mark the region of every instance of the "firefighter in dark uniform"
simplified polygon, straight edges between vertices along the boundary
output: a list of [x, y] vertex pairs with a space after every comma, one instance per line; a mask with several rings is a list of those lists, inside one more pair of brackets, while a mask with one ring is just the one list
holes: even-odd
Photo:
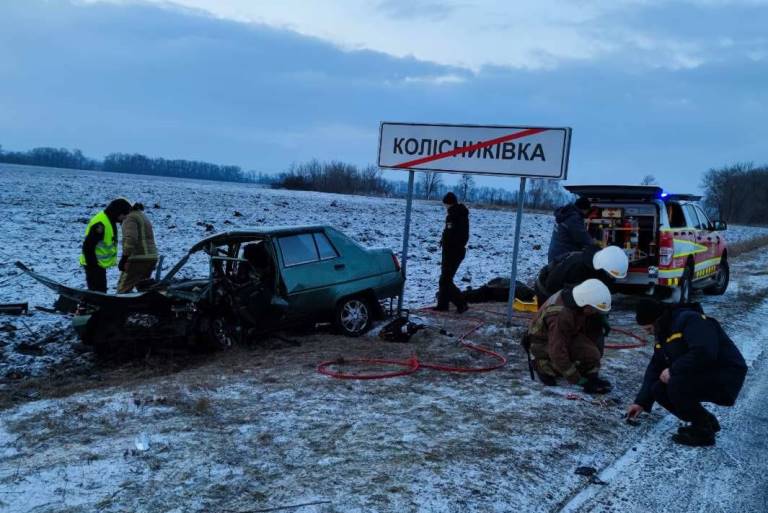
[[535, 283], [535, 288], [538, 304], [542, 305], [550, 296], [567, 286], [574, 286], [590, 278], [598, 279], [610, 287], [616, 279], [621, 279], [626, 277], [629, 262], [626, 253], [620, 248], [612, 245], [602, 249], [596, 246], [591, 246], [583, 250], [567, 253], [559, 259], [546, 265], [539, 273]]
[[449, 191], [444, 197], [442, 201], [447, 210], [445, 224], [440, 243], [442, 249], [441, 272], [435, 310], [447, 311], [451, 302], [455, 304], [458, 313], [462, 313], [468, 309], [468, 305], [462, 293], [456, 286], [453, 281], [455, 275], [466, 254], [466, 247], [469, 237], [469, 212], [465, 205], [458, 203], [456, 195]]
[[723, 406], [733, 406], [742, 387], [747, 371], [747, 367], [741, 353], [716, 320], [705, 316], [699, 304], [667, 305], [646, 298], [637, 305], [636, 322], [655, 333], [656, 342], [653, 357], [647, 368], [641, 389], [627, 413], [629, 418], [634, 418], [644, 411], [649, 412], [655, 401], [673, 414], [690, 425], [679, 428], [673, 439], [677, 443], [693, 446], [709, 446], [715, 444], [715, 435], [721, 429], [717, 418], [702, 406], [701, 402], [709, 402]]

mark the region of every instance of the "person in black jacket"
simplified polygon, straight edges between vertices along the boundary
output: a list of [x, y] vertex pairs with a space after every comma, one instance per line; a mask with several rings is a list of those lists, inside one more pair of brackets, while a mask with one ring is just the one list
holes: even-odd
[[458, 313], [462, 313], [468, 309], [467, 302], [453, 281], [455, 275], [466, 254], [466, 247], [469, 237], [469, 212], [465, 205], [458, 203], [456, 195], [449, 191], [443, 198], [443, 203], [447, 209], [445, 224], [440, 243], [442, 250], [441, 273], [439, 281], [439, 288], [435, 310], [447, 311], [451, 302], [455, 304]]
[[587, 233], [584, 221], [591, 209], [591, 204], [587, 198], [579, 197], [574, 204], [570, 204], [555, 210], [555, 223], [548, 252], [548, 262], [553, 262], [561, 256], [573, 251], [579, 251], [598, 243]]
[[653, 357], [647, 368], [641, 389], [627, 413], [628, 418], [634, 418], [642, 412], [651, 410], [653, 403], [657, 402], [683, 421], [690, 422], [690, 426], [681, 427], [673, 438], [676, 443], [694, 446], [714, 446], [716, 433], [721, 429], [716, 417], [702, 406], [701, 402], [710, 402], [723, 406], [733, 406], [742, 387], [747, 371], [747, 365], [738, 349], [716, 320], [705, 316], [699, 304], [667, 305], [646, 298], [637, 305], [636, 322], [643, 326], [652, 327], [656, 340]]

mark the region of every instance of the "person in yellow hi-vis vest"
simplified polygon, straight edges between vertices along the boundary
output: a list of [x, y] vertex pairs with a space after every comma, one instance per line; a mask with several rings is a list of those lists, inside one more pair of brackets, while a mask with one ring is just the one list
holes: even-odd
[[121, 223], [129, 213], [131, 208], [130, 202], [124, 198], [118, 198], [109, 203], [107, 207], [92, 217], [86, 228], [85, 236], [79, 261], [85, 270], [87, 286], [89, 290], [107, 293], [107, 269], [114, 267], [118, 264], [118, 236], [117, 223]]
[[122, 223], [122, 234], [123, 238], [122, 253], [118, 266], [121, 273], [117, 289], [118, 294], [131, 292], [136, 285], [150, 277], [157, 264], [158, 257], [152, 224], [144, 212], [144, 206], [140, 203], [134, 203], [129, 214]]

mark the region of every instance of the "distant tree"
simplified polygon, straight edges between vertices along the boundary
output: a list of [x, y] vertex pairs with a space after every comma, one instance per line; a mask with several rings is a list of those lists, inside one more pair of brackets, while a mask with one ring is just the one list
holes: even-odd
[[545, 179], [531, 179], [526, 194], [526, 206], [533, 209], [553, 208], [566, 202], [569, 197], [558, 181]]
[[721, 168], [708, 170], [704, 175], [702, 181], [702, 187], [705, 193], [704, 204], [705, 208], [719, 220], [730, 222], [765, 224], [768, 217], [768, 192], [768, 167], [757, 168], [750, 162], [744, 162]]
[[655, 176], [651, 174], [646, 174], [642, 179], [640, 183], [640, 185], [645, 185], [643, 186], [652, 185], [657, 185], [657, 182]]
[[460, 197], [462, 201], [468, 201], [469, 198], [475, 186], [475, 182], [473, 178], [470, 174], [462, 174], [458, 184], [458, 188]]
[[431, 199], [432, 195], [436, 192], [438, 188], [442, 183], [442, 177], [439, 173], [431, 171], [426, 171], [422, 173], [421, 180], [422, 188], [424, 196], [427, 200]]

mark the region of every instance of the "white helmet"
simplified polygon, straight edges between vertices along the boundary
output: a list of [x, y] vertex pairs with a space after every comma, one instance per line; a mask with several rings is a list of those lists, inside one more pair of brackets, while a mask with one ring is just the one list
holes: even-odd
[[595, 253], [593, 257], [593, 267], [597, 270], [601, 269], [608, 273], [612, 278], [622, 278], [626, 277], [629, 263], [627, 255], [623, 250], [616, 246], [609, 246]]
[[603, 312], [611, 311], [611, 295], [609, 289], [604, 283], [597, 279], [589, 279], [573, 288], [572, 293], [575, 302], [579, 307], [591, 306]]

